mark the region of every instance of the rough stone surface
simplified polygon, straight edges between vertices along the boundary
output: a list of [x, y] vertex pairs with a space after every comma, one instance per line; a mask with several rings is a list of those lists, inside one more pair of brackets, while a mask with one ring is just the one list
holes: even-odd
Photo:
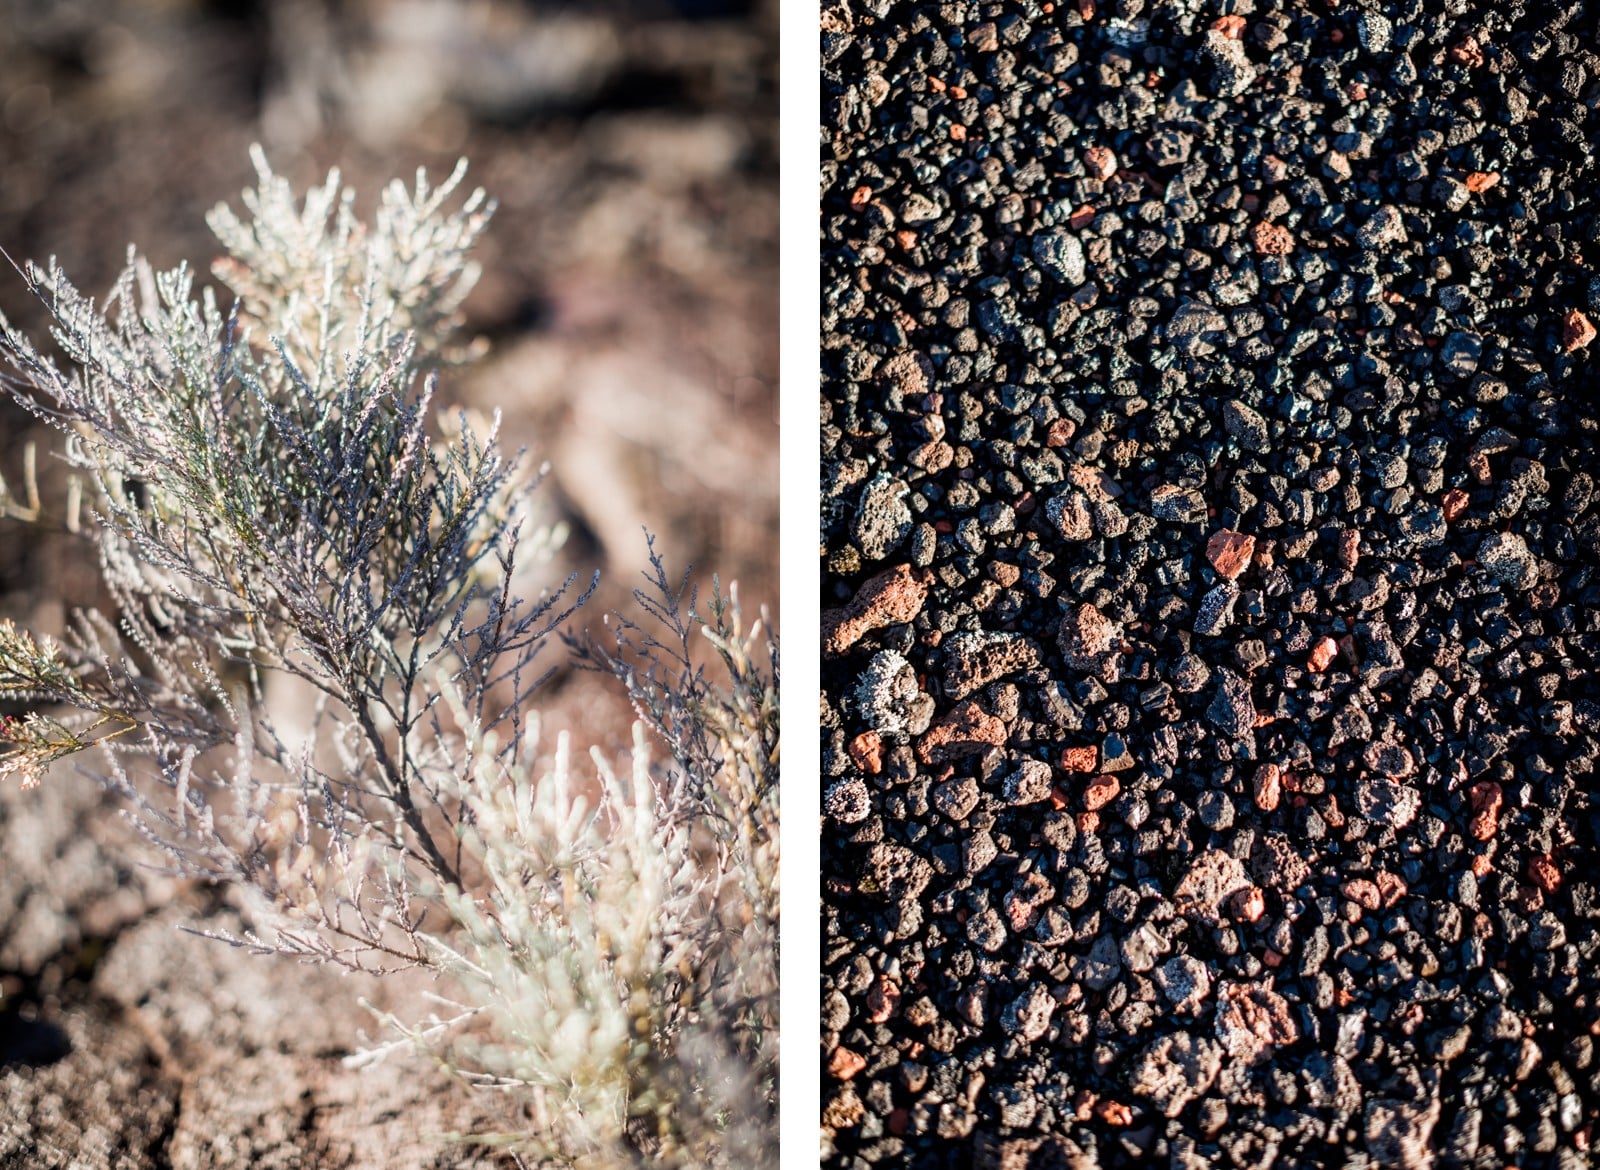
[[1255, 722], [1256, 713], [1249, 683], [1232, 671], [1224, 668], [1217, 671], [1213, 701], [1206, 710], [1206, 718], [1218, 731], [1232, 739], [1241, 740], [1251, 735]]
[[1479, 562], [1495, 581], [1515, 589], [1530, 589], [1538, 580], [1538, 564], [1522, 537], [1512, 533], [1496, 533], [1485, 538], [1478, 547], [1477, 556]]
[[1224, 901], [1234, 892], [1250, 885], [1243, 862], [1222, 850], [1211, 849], [1199, 854], [1175, 889], [1173, 895], [1174, 906], [1178, 913], [1197, 921], [1214, 925], [1221, 921]]
[[921, 610], [927, 597], [927, 584], [919, 578], [910, 565], [900, 565], [873, 576], [863, 583], [846, 607], [823, 612], [822, 619], [824, 654], [839, 655], [853, 646], [867, 633], [891, 624], [910, 622]]
[[1150, 1099], [1152, 1105], [1168, 1117], [1177, 1117], [1189, 1104], [1203, 1096], [1215, 1081], [1222, 1066], [1224, 1050], [1216, 1041], [1187, 1031], [1163, 1036], [1144, 1049], [1135, 1060], [1131, 1072], [1130, 1089], [1135, 1095]]
[[1223, 424], [1227, 433], [1237, 439], [1242, 446], [1251, 451], [1266, 451], [1270, 445], [1270, 432], [1265, 418], [1253, 408], [1237, 400], [1231, 399], [1223, 404]]
[[944, 694], [953, 699], [962, 699], [996, 679], [1033, 666], [1039, 661], [1038, 649], [1028, 638], [1013, 634], [979, 632], [958, 634], [944, 642], [945, 664]]
[[1277, 1048], [1293, 1043], [1298, 1038], [1298, 1031], [1288, 1004], [1270, 985], [1252, 985], [1226, 982], [1218, 987], [1215, 1026], [1217, 1040], [1230, 1058], [1249, 1064], [1265, 1059]]
[[[869, 0], [824, 12], [822, 323], [825, 587], [841, 599], [864, 572], [849, 529], [861, 488], [877, 472], [901, 477], [917, 523], [898, 556], [927, 574], [927, 606], [881, 634], [947, 706], [980, 633], [1030, 639], [1038, 660], [1009, 674], [971, 668], [971, 694], [1004, 729], [1001, 741], [937, 762], [886, 749], [868, 819], [825, 837], [825, 874], [880, 836], [921, 852], [934, 868], [916, 931], [840, 878], [826, 878], [824, 984], [831, 989], [894, 967], [923, 982], [950, 1029], [857, 1026], [848, 1041], [873, 1057], [871, 1114], [826, 1154], [827, 1170], [1058, 1159], [1066, 1136], [1102, 1170], [1428, 1165], [1576, 1170], [1594, 1158], [1600, 1059], [1586, 1030], [1600, 997], [1595, 771], [1600, 765], [1600, 496], [1591, 466], [1600, 438], [1593, 400], [1600, 278], [1591, 273], [1600, 195], [1595, 5], [1255, 1], [891, 7]], [[1000, 1027], [997, 1014], [1038, 980], [1058, 1004], [1034, 1043]], [[875, 363], [915, 349], [936, 367], [922, 402], [895, 397]], [[850, 776], [859, 718], [825, 703], [824, 771]], [[940, 217], [908, 232], [889, 215], [913, 189], [930, 194]], [[823, 663], [828, 694], [851, 686], [867, 650]], [[1050, 765], [1053, 781], [1017, 804], [1026, 759]]]
[[852, 531], [863, 558], [868, 561], [882, 561], [903, 544], [913, 526], [912, 512], [905, 498], [906, 486], [900, 481], [885, 474], [873, 478], [863, 490], [857, 509]]
[[1081, 603], [1071, 609], [1061, 622], [1058, 633], [1058, 641], [1068, 666], [1076, 670], [1094, 673], [1104, 673], [1118, 658], [1117, 646], [1121, 631], [1117, 625], [1090, 603]]
[[981, 753], [1004, 742], [1005, 729], [1002, 721], [986, 712], [973, 698], [960, 703], [943, 717], [937, 720], [917, 744], [918, 757], [926, 763], [945, 761]]
[[1255, 548], [1255, 537], [1224, 529], [1214, 534], [1207, 542], [1206, 556], [1219, 575], [1230, 581], [1237, 579], [1248, 567]]
[[1084, 283], [1087, 271], [1083, 247], [1077, 236], [1064, 229], [1056, 229], [1036, 235], [1031, 246], [1031, 254], [1036, 264], [1055, 280], [1075, 286]]
[[1356, 783], [1356, 806], [1362, 815], [1393, 828], [1401, 828], [1411, 823], [1421, 808], [1421, 796], [1414, 788], [1386, 779], [1364, 779]]
[[1240, 595], [1239, 587], [1231, 581], [1224, 581], [1206, 592], [1196, 609], [1194, 632], [1198, 635], [1212, 638], [1221, 634], [1232, 624], [1234, 607]]
[[1170, 959], [1154, 968], [1154, 980], [1166, 998], [1179, 1013], [1197, 1014], [1210, 995], [1211, 980], [1206, 965], [1191, 956], [1185, 955]]
[[1406, 1101], [1375, 1097], [1367, 1102], [1363, 1118], [1363, 1133], [1367, 1152], [1379, 1165], [1396, 1167], [1400, 1170], [1422, 1170], [1434, 1164], [1429, 1140], [1440, 1115], [1440, 1102], [1436, 1097], [1424, 1105]]

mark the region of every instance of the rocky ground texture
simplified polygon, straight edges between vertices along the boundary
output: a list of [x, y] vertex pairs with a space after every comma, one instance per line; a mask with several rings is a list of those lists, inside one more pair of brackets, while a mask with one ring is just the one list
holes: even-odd
[[823, 207], [824, 1129], [829, 1167], [1590, 1166], [1600, 1110], [1600, 812], [1593, 793], [1600, 738], [1600, 501], [1596, 500], [1600, 6], [1591, 2], [1079, 0], [908, 4], [859, 0], [824, 9]]

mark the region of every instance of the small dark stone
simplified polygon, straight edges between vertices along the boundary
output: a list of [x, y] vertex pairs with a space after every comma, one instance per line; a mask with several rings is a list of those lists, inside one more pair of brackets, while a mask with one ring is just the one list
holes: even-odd
[[1249, 684], [1230, 670], [1223, 668], [1216, 672], [1217, 682], [1213, 700], [1206, 713], [1208, 721], [1222, 733], [1237, 741], [1253, 735], [1256, 713]]

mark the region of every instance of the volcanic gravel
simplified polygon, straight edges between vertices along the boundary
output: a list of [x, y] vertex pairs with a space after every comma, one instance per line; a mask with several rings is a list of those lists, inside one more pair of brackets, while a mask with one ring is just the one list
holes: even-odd
[[1587, 1167], [1600, 1109], [1600, 817], [1592, 790], [1600, 739], [1600, 511], [1595, 497], [1600, 299], [1600, 2], [1074, 0], [908, 4], [853, 0], [823, 10], [822, 202], [823, 944], [824, 1163], [833, 1167]]

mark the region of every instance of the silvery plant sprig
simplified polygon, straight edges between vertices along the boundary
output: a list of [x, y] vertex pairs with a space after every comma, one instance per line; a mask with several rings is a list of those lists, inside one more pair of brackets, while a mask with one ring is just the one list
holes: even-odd
[[[233, 294], [227, 305], [184, 266], [158, 273], [135, 253], [102, 304], [79, 292], [55, 263], [18, 269], [52, 322], [48, 352], [0, 317], [5, 390], [59, 433], [88, 517], [70, 524], [96, 550], [110, 606], [78, 616], [58, 643], [0, 620], [0, 702], [19, 712], [0, 721], [0, 774], [33, 786], [55, 762], [87, 751], [173, 873], [237, 887], [253, 924], [234, 944], [375, 973], [417, 966], [439, 973], [442, 987], [426, 1013], [383, 1016], [392, 1033], [356, 1061], [416, 1045], [468, 1082], [526, 1095], [534, 1124], [492, 1140], [587, 1165], [755, 1165], [775, 1162], [778, 879], [776, 645], [719, 590], [704, 611], [653, 550], [636, 620], [615, 615], [616, 646], [574, 641], [575, 657], [620, 679], [642, 721], [630, 753], [578, 762], [566, 737], [544, 737], [534, 693], [550, 668], [541, 653], [588, 594], [573, 580], [526, 598], [522, 563], [555, 541], [527, 521], [532, 477], [498, 443], [499, 420], [459, 410], [435, 418], [437, 371], [476, 355], [454, 335], [477, 271], [467, 257], [493, 210], [482, 190], [459, 195], [464, 163], [441, 186], [391, 184], [367, 227], [336, 172], [301, 200], [258, 151], [244, 215], [219, 206], [208, 219], [227, 253], [211, 271]], [[44, 511], [29, 462], [21, 501], [0, 486], [0, 515], [37, 521]], [[697, 663], [709, 648], [716, 681]]]

